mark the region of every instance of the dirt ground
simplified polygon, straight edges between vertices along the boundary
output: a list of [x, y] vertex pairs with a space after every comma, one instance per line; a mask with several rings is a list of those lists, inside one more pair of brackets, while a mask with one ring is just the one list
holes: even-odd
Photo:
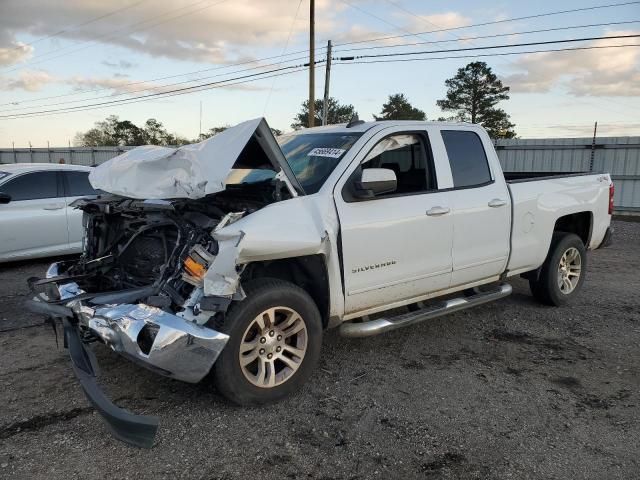
[[329, 330], [324, 337], [322, 365], [302, 391], [282, 402], [265, 408], [241, 408], [228, 404], [208, 385], [190, 385], [162, 378], [129, 363], [101, 345], [96, 348], [105, 390], [121, 407], [162, 418], [154, 449], [142, 450], [123, 445], [109, 435], [99, 416], [90, 408], [72, 372], [66, 350], [57, 349], [51, 328], [41, 326], [41, 319], [24, 311], [21, 305], [27, 295], [26, 277], [42, 274], [49, 261], [0, 266], [0, 478], [96, 478], [141, 479], [182, 478], [213, 479], [322, 478], [326, 479], [411, 478], [556, 478], [631, 479], [640, 476], [640, 223], [615, 222], [614, 246], [590, 254], [587, 280], [579, 298], [571, 307], [551, 308], [535, 304], [523, 279], [513, 279], [514, 294], [505, 300], [370, 339], [348, 340]]

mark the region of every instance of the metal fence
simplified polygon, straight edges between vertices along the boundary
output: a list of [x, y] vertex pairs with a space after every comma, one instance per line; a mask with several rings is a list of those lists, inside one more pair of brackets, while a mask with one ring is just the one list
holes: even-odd
[[64, 163], [91, 166], [98, 165], [134, 147], [80, 147], [58, 148], [55, 147], [51, 148], [20, 148], [0, 149], [0, 164], [19, 163], [34, 163], [38, 162], [51, 163]]
[[509, 172], [606, 172], [611, 174], [615, 184], [614, 204], [616, 212], [640, 212], [640, 137], [600, 137], [594, 141], [590, 138], [526, 139], [496, 140], [496, 149], [504, 171]]
[[[615, 182], [616, 188], [614, 202], [617, 212], [640, 212], [640, 137], [601, 137], [594, 142], [592, 138], [526, 139], [497, 140], [495, 144], [503, 169], [508, 172], [610, 172]], [[60, 162], [85, 165], [97, 165], [134, 147], [71, 147], [65, 148], [0, 149], [0, 163], [37, 162], [58, 163]]]

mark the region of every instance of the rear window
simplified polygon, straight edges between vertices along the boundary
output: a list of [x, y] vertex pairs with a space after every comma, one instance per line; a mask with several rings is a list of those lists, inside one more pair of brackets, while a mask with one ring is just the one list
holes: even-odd
[[57, 172], [53, 171], [47, 171], [43, 172], [34, 172], [21, 175], [9, 180], [0, 187], [0, 191], [11, 196], [12, 201], [29, 200], [50, 198], [54, 198], [58, 196]]
[[441, 133], [445, 146], [449, 160], [455, 188], [467, 187], [485, 184], [491, 182], [491, 176], [486, 155], [481, 140], [477, 134], [471, 131], [451, 130], [443, 130]]
[[71, 197], [75, 196], [92, 195], [100, 193], [92, 187], [88, 179], [89, 172], [73, 171], [62, 172], [66, 179], [67, 191], [67, 196]]

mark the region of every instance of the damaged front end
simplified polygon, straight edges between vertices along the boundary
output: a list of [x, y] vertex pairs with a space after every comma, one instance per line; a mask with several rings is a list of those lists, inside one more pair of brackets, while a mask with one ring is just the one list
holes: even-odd
[[[231, 301], [242, 299], [244, 294], [239, 284], [226, 294], [206, 294], [205, 282], [219, 253], [216, 231], [270, 204], [292, 196], [290, 184], [274, 175], [263, 180], [203, 188], [200, 193], [178, 198], [169, 191], [168, 199], [147, 200], [111, 193], [76, 201], [73, 206], [84, 211], [83, 221], [85, 230], [83, 252], [79, 259], [51, 264], [44, 279], [29, 279], [29, 285], [36, 296], [26, 303], [29, 309], [63, 323], [65, 344], [69, 349], [74, 369], [88, 398], [101, 414], [116, 437], [130, 444], [143, 447], [152, 447], [158, 422], [156, 418], [135, 415], [113, 405], [99, 389], [96, 379], [97, 364], [89, 343], [100, 342], [134, 362], [164, 376], [191, 383], [199, 382], [207, 375], [227, 342], [228, 336], [214, 328], [217, 316], [223, 315]], [[259, 138], [265, 127], [262, 122], [254, 133], [249, 129], [233, 167], [237, 177], [244, 169], [260, 169], [267, 162]], [[130, 169], [149, 167], [148, 148], [137, 159], [130, 152], [123, 162]], [[117, 157], [114, 164], [96, 174], [100, 182], [113, 182], [118, 174]], [[190, 161], [194, 171], [203, 158], [193, 158], [193, 148], [182, 153], [181, 170]], [[163, 178], [150, 187], [161, 193], [168, 183]], [[180, 150], [166, 153], [165, 148], [158, 153], [176, 159]], [[190, 177], [184, 177], [179, 188], [186, 188]], [[239, 273], [242, 267], [236, 265], [235, 258], [229, 259]], [[164, 157], [156, 156], [151, 162], [163, 161]], [[196, 176], [194, 185], [204, 185]]]

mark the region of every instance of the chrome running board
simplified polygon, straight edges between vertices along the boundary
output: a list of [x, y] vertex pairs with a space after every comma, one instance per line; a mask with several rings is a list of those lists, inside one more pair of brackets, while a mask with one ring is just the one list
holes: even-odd
[[512, 293], [511, 285], [504, 283], [493, 289], [477, 293], [471, 296], [457, 297], [443, 301], [416, 311], [388, 318], [381, 318], [357, 323], [351, 322], [345, 322], [340, 327], [340, 336], [355, 338], [372, 336], [439, 317], [448, 314], [503, 298]]

